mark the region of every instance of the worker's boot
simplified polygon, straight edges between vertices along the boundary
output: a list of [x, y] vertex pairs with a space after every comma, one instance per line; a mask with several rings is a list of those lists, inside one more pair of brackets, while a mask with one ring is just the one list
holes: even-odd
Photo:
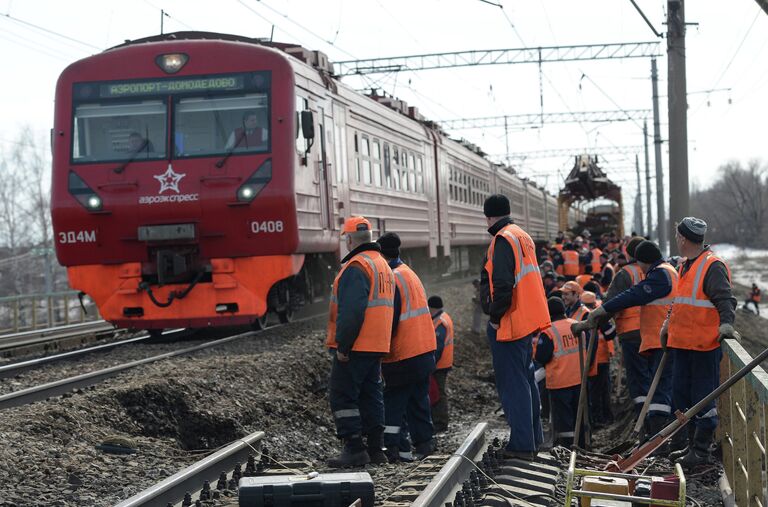
[[686, 455], [692, 446], [693, 440], [693, 431], [690, 431], [689, 426], [685, 426], [676, 433], [673, 436], [670, 441], [669, 450], [670, 453], [668, 457], [672, 462]]
[[689, 448], [688, 454], [676, 460], [683, 468], [689, 470], [697, 466], [707, 464], [711, 462], [711, 448], [714, 431], [713, 429], [703, 429], [697, 427], [695, 431], [692, 444]]
[[421, 460], [425, 458], [434, 452], [436, 448], [436, 443], [433, 437], [432, 439], [428, 440], [428, 441], [417, 444], [414, 445], [413, 454], [414, 459]]
[[339, 455], [328, 460], [328, 466], [334, 468], [359, 467], [370, 463], [370, 457], [366, 449], [360, 436], [356, 436], [344, 439], [344, 447]]
[[367, 434], [367, 450], [371, 464], [385, 464], [389, 462], [383, 448], [383, 441], [381, 431], [376, 433]]

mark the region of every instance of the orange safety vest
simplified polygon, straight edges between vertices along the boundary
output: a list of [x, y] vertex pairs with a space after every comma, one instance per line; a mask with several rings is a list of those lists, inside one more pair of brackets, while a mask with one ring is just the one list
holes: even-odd
[[564, 275], [569, 276], [577, 276], [579, 273], [579, 256], [577, 252], [573, 250], [567, 250], [562, 252], [563, 260], [563, 271]]
[[710, 251], [706, 250], [700, 254], [687, 271], [681, 275], [675, 295], [669, 320], [668, 337], [668, 346], [672, 348], [701, 351], [712, 351], [720, 346], [718, 341], [720, 320], [717, 309], [704, 293], [704, 280], [711, 265], [716, 262], [723, 262], [728, 272], [728, 276], [730, 281], [730, 270], [725, 262]]
[[592, 281], [593, 278], [591, 274], [581, 274], [576, 277], [576, 282], [583, 288], [588, 282]]
[[598, 248], [591, 249], [592, 255], [591, 265], [593, 274], [600, 272], [602, 266], [600, 258], [602, 254], [602, 250]]
[[668, 315], [669, 310], [676, 292], [679, 280], [679, 275], [675, 268], [668, 263], [664, 262], [657, 267], [665, 270], [670, 278], [672, 286], [672, 290], [666, 297], [658, 299], [640, 307], [640, 321], [641, 345], [639, 352], [661, 348], [660, 337], [660, 331], [662, 326]]
[[554, 246], [554, 248], [558, 250], [558, 251], [562, 253], [563, 251], [563, 244], [561, 243], [556, 243]]
[[382, 363], [390, 363], [404, 360], [436, 350], [436, 339], [427, 302], [426, 294], [422, 284], [414, 271], [405, 264], [400, 264], [394, 269], [395, 281], [401, 300], [401, 307], [398, 326], [395, 334], [392, 338], [390, 352], [382, 359]]
[[554, 346], [552, 358], [545, 366], [546, 384], [547, 389], [558, 389], [572, 387], [581, 383], [579, 352], [579, 344], [577, 338], [573, 336], [570, 326], [577, 321], [569, 317], [554, 322], [544, 332], [552, 341]]
[[496, 238], [501, 237], [509, 243], [513, 249], [515, 261], [514, 274], [514, 286], [511, 305], [502, 318], [496, 336], [496, 341], [514, 341], [538, 332], [549, 327], [550, 323], [547, 302], [540, 273], [538, 268], [534, 242], [526, 232], [515, 224], [508, 224], [498, 231], [488, 247], [485, 269], [488, 274], [491, 298], [493, 297], [493, 260]]
[[[640, 307], [632, 307], [621, 311], [616, 314], [615, 319], [617, 330], [617, 334], [620, 335], [635, 331], [640, 329]], [[644, 273], [637, 263], [631, 263], [624, 266], [619, 272], [625, 271], [630, 275], [631, 281], [631, 286], [635, 285], [644, 279]]]
[[750, 301], [752, 301], [758, 303], [761, 301], [761, 291], [757, 288], [756, 291], [751, 291], [750, 296]]
[[[605, 271], [610, 271], [611, 273], [611, 278], [610, 276], [611, 282], [616, 275], [616, 271], [614, 266], [609, 262], [607, 262], [601, 274], [601, 278], [605, 276]], [[610, 287], [610, 283], [606, 285], [601, 284], [601, 289], [602, 287], [603, 292], [607, 292], [608, 288]]]
[[[589, 314], [589, 309], [581, 303], [579, 306], [570, 318], [577, 321], [581, 321], [585, 320], [585, 316]], [[597, 360], [592, 365], [589, 372], [589, 376], [594, 376], [598, 374], [597, 367]], [[598, 347], [598, 354], [599, 352], [600, 341], [599, 336], [599, 330], [596, 336], [599, 342], [595, 345]], [[585, 354], [587, 351], [589, 342], [585, 340]]]
[[330, 304], [326, 346], [332, 349], [338, 348], [335, 338], [336, 330], [336, 321], [338, 313], [338, 287], [339, 281], [345, 270], [354, 265], [364, 272], [371, 286], [369, 294], [367, 307], [365, 311], [363, 324], [353, 346], [351, 351], [388, 353], [390, 349], [391, 333], [394, 309], [395, 278], [387, 262], [379, 251], [371, 250], [359, 253], [351, 258], [342, 268], [334, 280]]
[[442, 325], [446, 328], [446, 335], [444, 347], [442, 354], [436, 365], [436, 369], [438, 370], [451, 368], [453, 366], [454, 350], [454, 328], [452, 319], [447, 313], [443, 312], [434, 319], [433, 320], [434, 330], [436, 331], [439, 326]]
[[[605, 340], [602, 331], [599, 331], [598, 335], [599, 339], [597, 344], [596, 361], [598, 365], [610, 362], [610, 358], [613, 354], [613, 340], [609, 341]], [[598, 299], [596, 302], [596, 307], [601, 306], [602, 302]]]
[[555, 267], [555, 272], [559, 275], [563, 275], [564, 273], [563, 265], [561, 264]]

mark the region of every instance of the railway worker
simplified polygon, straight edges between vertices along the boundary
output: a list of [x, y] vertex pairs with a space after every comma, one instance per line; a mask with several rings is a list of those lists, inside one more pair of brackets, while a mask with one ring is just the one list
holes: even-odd
[[439, 397], [437, 403], [432, 406], [432, 419], [435, 432], [447, 431], [449, 420], [448, 400], [446, 388], [447, 376], [453, 365], [454, 351], [454, 328], [452, 319], [448, 313], [444, 311], [442, 298], [438, 296], [432, 296], [427, 300], [435, 332], [437, 347], [435, 352], [436, 370], [433, 375], [438, 387]]
[[560, 298], [552, 297], [547, 300], [551, 326], [539, 335], [535, 353], [535, 361], [545, 367], [545, 385], [548, 393], [554, 432], [553, 444], [570, 447], [573, 443], [575, 425], [578, 406], [581, 380], [580, 371], [579, 346], [578, 341], [571, 332], [571, 325], [577, 321], [566, 316], [564, 303]]
[[554, 271], [559, 275], [563, 275], [564, 271], [564, 266], [563, 268], [564, 260], [562, 255], [562, 251], [555, 248], [550, 249], [550, 256], [554, 267]]
[[552, 271], [548, 271], [544, 273], [542, 278], [543, 284], [545, 291], [545, 295], [549, 296], [550, 293], [558, 288], [556, 283], [557, 275]]
[[561, 290], [567, 281], [567, 279], [564, 275], [558, 274], [556, 280], [556, 290]]
[[[334, 280], [329, 315], [327, 346], [334, 353], [329, 384], [329, 399], [338, 435], [345, 444], [340, 455], [329, 460], [329, 465], [334, 467], [361, 466], [370, 462], [382, 463], [387, 461], [383, 451], [384, 409], [381, 370], [381, 358], [389, 352], [393, 322], [395, 283], [394, 275], [380, 251], [379, 244], [372, 242], [370, 222], [362, 217], [350, 217], [344, 223], [342, 231], [349, 252], [342, 260], [342, 267]], [[367, 447], [363, 442], [363, 434], [367, 440]]]
[[590, 245], [591, 249], [587, 253], [586, 259], [587, 265], [587, 272], [594, 274], [601, 272], [603, 266], [605, 262], [602, 257], [603, 252], [597, 245], [596, 241], [590, 241]]
[[[678, 273], [670, 264], [664, 261], [659, 247], [653, 242], [645, 240], [635, 246], [634, 256], [638, 266], [644, 272], [644, 279], [622, 292], [606, 300], [601, 307], [595, 309], [590, 315], [590, 322], [597, 322], [601, 319], [629, 308], [640, 307], [640, 332], [641, 340], [638, 353], [648, 359], [643, 363], [647, 370], [640, 372], [638, 384], [634, 388], [635, 392], [631, 394], [637, 406], [646, 399], [653, 378], [658, 368], [666, 346], [660, 340], [660, 333], [678, 285]], [[645, 423], [649, 435], [654, 435], [668, 423], [672, 412], [672, 361], [667, 360], [658, 385], [652, 397]], [[658, 451], [664, 454], [668, 453], [668, 448]]]
[[566, 243], [562, 253], [563, 263], [563, 274], [566, 276], [567, 280], [574, 280], [580, 273], [580, 257], [575, 246], [571, 243]]
[[[686, 217], [677, 226], [675, 237], [679, 253], [687, 259], [680, 269], [680, 279], [670, 314], [662, 329], [661, 342], [672, 350], [674, 367], [673, 379], [675, 408], [684, 411], [690, 408], [719, 386], [719, 368], [722, 355], [720, 343], [725, 338], [741, 340], [734, 328], [736, 301], [733, 295], [729, 269], [723, 260], [717, 257], [704, 242], [707, 225], [703, 220], [693, 217]], [[694, 432], [686, 453], [679, 461], [685, 468], [708, 462], [714, 433], [718, 423], [718, 416], [714, 400], [693, 418]], [[672, 441], [673, 449], [683, 447], [685, 436]]]
[[489, 233], [493, 236], [487, 252], [481, 277], [484, 281], [484, 300], [489, 302], [488, 307], [490, 317], [487, 333], [492, 355], [496, 386], [510, 431], [509, 442], [503, 452], [506, 458], [533, 459], [543, 439], [540, 417], [540, 400], [535, 380], [532, 359], [532, 340], [550, 326], [547, 302], [536, 262], [534, 242], [526, 232], [514, 223], [510, 217], [510, 203], [506, 196], [496, 194], [487, 198], [483, 204]]
[[761, 291], [755, 283], [752, 283], [751, 289], [744, 304], [744, 309], [746, 309], [751, 302], [754, 305], [755, 311], [758, 316], [760, 315], [759, 306], [758, 306], [761, 299]]
[[[400, 239], [397, 234], [389, 232], [381, 236], [377, 242], [395, 277], [396, 289], [394, 297], [394, 317], [390, 352], [382, 359], [382, 372], [385, 383], [384, 392], [385, 419], [384, 442], [390, 462], [421, 460], [435, 450], [429, 396], [430, 377], [435, 370], [436, 337], [424, 288], [416, 273], [400, 259]], [[409, 433], [413, 444], [413, 450], [409, 441]]]
[[[597, 375], [590, 378], [590, 393], [591, 413], [596, 426], [604, 426], [613, 422], [613, 415], [611, 409], [611, 401], [610, 397], [612, 390], [610, 371], [610, 361], [614, 350], [612, 346], [616, 333], [615, 324], [609, 323], [609, 327], [605, 331], [601, 330], [597, 346], [596, 358], [597, 366]], [[602, 304], [600, 300], [594, 292], [586, 290], [581, 294], [581, 302], [590, 312]]]
[[229, 137], [225, 146], [226, 150], [243, 149], [259, 149], [266, 148], [268, 135], [266, 129], [260, 124], [259, 113], [251, 110], [245, 112], [242, 116], [242, 124], [233, 130]]
[[600, 272], [600, 284], [603, 289], [603, 291], [607, 291], [610, 286], [613, 279], [616, 271], [615, 264], [618, 264], [618, 261], [613, 262], [609, 261], [609, 256], [603, 253], [601, 256], [601, 262], [602, 268]]
[[590, 282], [593, 278], [591, 274], [590, 274], [584, 273], [586, 274], [581, 274], [577, 276], [575, 281], [583, 289], [586, 284]]

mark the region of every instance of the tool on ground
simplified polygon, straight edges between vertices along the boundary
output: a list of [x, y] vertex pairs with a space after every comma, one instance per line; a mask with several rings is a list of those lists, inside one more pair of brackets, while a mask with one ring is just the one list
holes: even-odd
[[608, 465], [607, 470], [625, 473], [634, 469], [641, 461], [652, 453], [671, 437], [681, 429], [709, 403], [717, 398], [745, 376], [753, 369], [768, 357], [768, 349], [765, 349], [748, 364], [742, 368], [716, 389], [684, 413], [676, 411], [675, 415], [676, 419], [635, 450], [627, 457], [615, 456], [616, 460]]
[[[597, 338], [597, 324], [593, 327], [586, 321], [572, 323], [571, 328], [572, 333], [576, 336], [579, 341], [579, 352], [581, 372], [581, 381], [576, 421], [574, 432], [573, 443], [574, 447], [578, 446], [582, 424], [588, 418], [587, 395], [587, 386], [588, 378]], [[588, 341], [586, 361], [582, 355], [582, 347], [581, 332], [594, 330]], [[585, 445], [587, 445], [588, 438], [585, 434]]]
[[613, 455], [622, 453], [636, 446], [638, 438], [650, 405], [662, 375], [668, 356], [668, 350], [664, 349], [663, 353], [645, 400], [635, 425], [628, 439], [612, 448], [606, 451], [606, 454]]

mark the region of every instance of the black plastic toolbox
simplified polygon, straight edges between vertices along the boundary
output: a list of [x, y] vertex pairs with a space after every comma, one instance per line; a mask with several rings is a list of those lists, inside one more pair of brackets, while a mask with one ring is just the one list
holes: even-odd
[[293, 475], [250, 477], [241, 478], [239, 484], [239, 507], [287, 507], [291, 506], [312, 507], [347, 507], [359, 499], [362, 507], [374, 507], [374, 489], [373, 482], [369, 474], [364, 472], [336, 473], [319, 474], [313, 477], [305, 475]]

